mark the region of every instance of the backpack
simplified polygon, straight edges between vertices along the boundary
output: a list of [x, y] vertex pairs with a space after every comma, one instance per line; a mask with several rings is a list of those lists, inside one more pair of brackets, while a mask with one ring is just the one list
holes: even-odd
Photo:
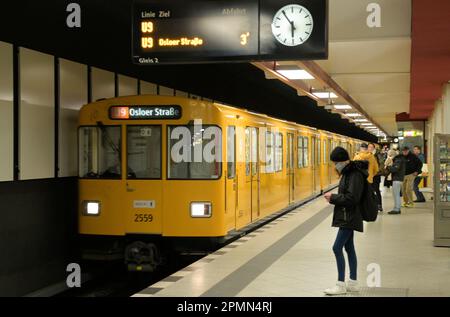
[[378, 214], [378, 205], [377, 196], [373, 188], [369, 182], [366, 179], [360, 204], [360, 209], [363, 220], [367, 222], [372, 222], [376, 221]]

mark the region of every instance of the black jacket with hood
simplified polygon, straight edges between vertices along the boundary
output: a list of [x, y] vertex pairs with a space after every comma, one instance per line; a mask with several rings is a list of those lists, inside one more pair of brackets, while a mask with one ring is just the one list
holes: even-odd
[[361, 211], [361, 201], [364, 189], [364, 187], [368, 185], [367, 181], [368, 171], [368, 161], [351, 161], [342, 171], [342, 175], [340, 180], [337, 194], [331, 195], [330, 203], [335, 205], [332, 224], [333, 227], [346, 228], [358, 231], [363, 233], [363, 221]]

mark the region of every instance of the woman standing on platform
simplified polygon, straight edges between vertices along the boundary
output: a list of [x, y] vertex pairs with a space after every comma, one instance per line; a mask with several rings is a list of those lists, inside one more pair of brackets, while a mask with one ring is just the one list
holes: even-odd
[[[333, 216], [332, 226], [339, 228], [333, 248], [337, 263], [338, 279], [336, 286], [325, 290], [325, 294], [330, 295], [341, 295], [346, 293], [359, 291], [357, 279], [357, 258], [354, 245], [354, 231], [363, 232], [363, 221], [360, 209], [360, 205], [364, 188], [368, 174], [368, 161], [350, 161], [348, 152], [343, 147], [336, 147], [332, 152], [329, 159], [334, 163], [337, 171], [341, 176], [337, 194], [327, 193], [324, 196], [329, 203], [335, 205]], [[344, 246], [348, 257], [350, 272], [350, 279], [345, 284], [345, 260], [343, 252]]]

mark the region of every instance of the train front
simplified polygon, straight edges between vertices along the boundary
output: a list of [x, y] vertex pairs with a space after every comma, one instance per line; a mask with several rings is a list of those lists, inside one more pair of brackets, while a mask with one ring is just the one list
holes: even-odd
[[136, 96], [104, 100], [84, 106], [80, 113], [78, 136], [79, 154], [79, 231], [81, 235], [82, 251], [84, 259], [103, 260], [125, 259], [129, 269], [151, 271], [161, 262], [162, 254], [169, 249], [203, 249], [213, 244], [227, 234], [224, 217], [224, 183], [222, 179], [222, 138], [220, 113], [212, 104], [184, 98], [155, 96]]

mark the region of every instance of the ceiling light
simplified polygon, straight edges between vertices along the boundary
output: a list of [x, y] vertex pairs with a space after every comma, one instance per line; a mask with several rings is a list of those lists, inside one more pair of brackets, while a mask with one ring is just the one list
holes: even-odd
[[366, 126], [366, 127], [370, 126], [373, 127], [373, 124], [371, 123], [361, 123], [362, 126]]
[[332, 92], [313, 92], [313, 96], [314, 95], [319, 98], [322, 99], [332, 98], [334, 99], [339, 97], [334, 93]]
[[345, 113], [346, 116], [351, 117], [358, 117], [362, 115], [358, 113], [357, 113]]
[[349, 110], [353, 108], [349, 105], [334, 105], [334, 108], [337, 110]]
[[311, 74], [304, 70], [296, 69], [287, 69], [285, 70], [277, 70], [278, 73], [289, 79], [294, 80], [309, 80], [314, 79], [314, 78]]
[[368, 120], [366, 119], [354, 119], [354, 122], [368, 122]]

